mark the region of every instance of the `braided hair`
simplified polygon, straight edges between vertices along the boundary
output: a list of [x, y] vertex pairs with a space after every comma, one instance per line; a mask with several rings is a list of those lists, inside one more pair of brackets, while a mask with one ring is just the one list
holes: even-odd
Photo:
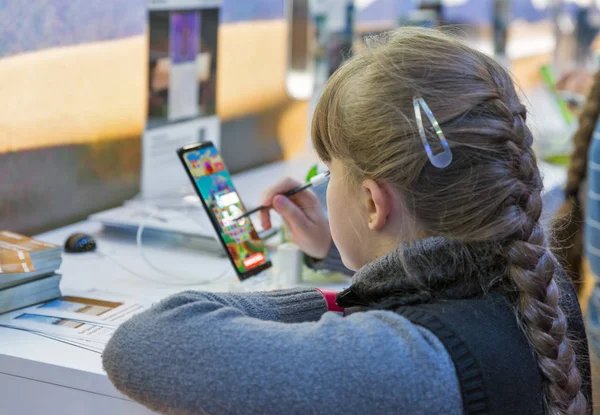
[[[548, 414], [584, 414], [588, 408], [581, 390], [581, 377], [576, 362], [577, 357], [567, 333], [567, 319], [559, 304], [560, 292], [556, 277], [562, 270], [552, 251], [548, 247], [540, 219], [542, 182], [532, 147], [532, 135], [526, 124], [526, 109], [521, 103], [509, 74], [492, 58], [441, 32], [419, 28], [403, 28], [384, 36], [368, 40], [368, 47], [349, 60], [330, 79], [318, 103], [313, 121], [313, 144], [320, 158], [326, 162], [336, 159], [344, 162], [349, 182], [357, 184], [366, 179], [386, 182], [394, 186], [402, 196], [421, 234], [442, 237], [468, 244], [486, 243], [498, 248], [498, 261], [509, 265], [505, 276], [481, 273], [481, 286], [501, 284], [514, 294], [514, 309], [520, 327], [536, 356], [544, 384], [544, 404]], [[431, 164], [423, 148], [412, 110], [413, 96], [423, 97], [435, 115], [452, 150], [453, 160], [448, 167], [440, 170]], [[432, 275], [411, 275], [418, 290], [414, 295], [426, 295], [432, 288]], [[426, 132], [431, 143], [440, 142], [429, 128]], [[384, 288], [391, 292], [402, 289], [391, 284]]]
[[597, 121], [600, 115], [600, 70], [594, 75], [594, 82], [587, 98], [586, 104], [579, 118], [579, 127], [573, 137], [574, 148], [568, 170], [567, 181], [565, 189], [565, 200], [555, 215], [552, 222], [553, 244], [556, 254], [571, 279], [576, 285], [581, 286], [581, 268], [583, 252], [583, 233], [582, 228], [584, 220], [582, 205], [579, 195], [581, 185], [587, 174], [587, 163], [590, 144]]

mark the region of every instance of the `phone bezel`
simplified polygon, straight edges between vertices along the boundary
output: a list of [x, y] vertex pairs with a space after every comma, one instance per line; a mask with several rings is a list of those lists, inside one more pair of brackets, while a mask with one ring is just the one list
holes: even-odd
[[[206, 204], [200, 191], [196, 185], [194, 176], [192, 174], [188, 166], [184, 157], [186, 153], [199, 150], [203, 148], [212, 147], [216, 148], [212, 142], [208, 141], [202, 143], [185, 146], [177, 150], [177, 153], [190, 180], [206, 212], [210, 219], [211, 223], [217, 234], [218, 238], [238, 277], [242, 281], [263, 271], [271, 267], [273, 263], [269, 259], [263, 264], [249, 270], [244, 273], [240, 272], [235, 263], [234, 259], [227, 248], [226, 244], [221, 235], [221, 226], [214, 214]], [[245, 211], [246, 209], [244, 204], [240, 197], [240, 201]], [[232, 184], [235, 191], [239, 195], [232, 180]], [[229, 172], [224, 161], [225, 171]], [[253, 229], [256, 231], [251, 221]], [[217, 154], [220, 154], [217, 149]], [[260, 240], [264, 242], [259, 236]]]

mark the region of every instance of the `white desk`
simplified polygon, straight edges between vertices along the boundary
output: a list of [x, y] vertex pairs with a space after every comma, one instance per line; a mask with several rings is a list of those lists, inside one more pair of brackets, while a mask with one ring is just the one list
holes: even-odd
[[[50, 414], [57, 413], [64, 415], [149, 414], [148, 410], [120, 394], [111, 384], [102, 368], [100, 355], [32, 334], [8, 329], [0, 328], [0, 413], [10, 415]], [[159, 264], [187, 277], [197, 272], [213, 278], [229, 269], [229, 273], [219, 281], [206, 285], [172, 285], [148, 281], [130, 273], [125, 268], [154, 279], [161, 277], [140, 258], [133, 235], [105, 233], [101, 224], [86, 221], [39, 235], [40, 239], [62, 245], [68, 236], [78, 231], [95, 235], [101, 254], [65, 254], [60, 272], [64, 275], [60, 286], [64, 294], [79, 294], [86, 291], [95, 290], [133, 297], [159, 299], [186, 289], [196, 289], [214, 291], [228, 291], [232, 282], [237, 280], [228, 259], [180, 247], [162, 247], [150, 245], [144, 248], [154, 264]], [[307, 155], [288, 162], [280, 162], [235, 176], [234, 181], [241, 196], [249, 205], [258, 204], [263, 191], [282, 177], [291, 176], [302, 181], [314, 159]], [[170, 277], [163, 277], [167, 283]]]
[[[34, 414], [88, 415], [150, 414], [148, 410], [124, 397], [111, 384], [102, 368], [100, 355], [28, 333], [0, 328], [0, 402], [2, 414], [27, 415]], [[60, 270], [63, 274], [62, 289], [65, 294], [82, 292], [93, 289], [128, 296], [138, 296], [155, 299], [159, 299], [184, 289], [195, 289], [218, 291], [227, 291], [235, 277], [232, 269], [228, 277], [209, 285], [184, 287], [150, 282], [131, 274], [123, 266], [143, 275], [158, 277], [141, 259], [132, 236], [104, 234], [101, 225], [87, 221], [59, 229], [39, 236], [42, 240], [62, 244], [73, 232], [84, 232], [96, 236], [100, 250], [110, 255], [113, 259], [96, 254], [65, 254], [63, 265]], [[236, 176], [234, 181], [242, 197], [249, 205], [258, 203], [261, 192], [280, 178], [287, 175], [301, 179], [314, 160], [309, 157], [302, 157], [291, 162], [277, 163]], [[211, 276], [217, 275], [230, 266], [228, 260], [181, 247], [160, 249], [150, 246], [152, 260], [163, 264], [168, 263], [174, 272], [181, 272], [188, 276], [195, 270]], [[546, 185], [551, 188], [564, 182], [564, 172], [560, 169], [546, 168]]]

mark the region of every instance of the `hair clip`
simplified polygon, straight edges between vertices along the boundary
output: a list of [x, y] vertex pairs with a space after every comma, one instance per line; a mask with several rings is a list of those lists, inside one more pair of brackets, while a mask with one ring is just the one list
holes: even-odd
[[[428, 157], [433, 165], [438, 168], [445, 168], [449, 166], [452, 161], [452, 153], [444, 135], [430, 108], [422, 97], [414, 97], [413, 102], [414, 110], [418, 128], [421, 139]], [[421, 108], [424, 111], [441, 143], [444, 152], [433, 154], [433, 151], [427, 139], [421, 113]]]

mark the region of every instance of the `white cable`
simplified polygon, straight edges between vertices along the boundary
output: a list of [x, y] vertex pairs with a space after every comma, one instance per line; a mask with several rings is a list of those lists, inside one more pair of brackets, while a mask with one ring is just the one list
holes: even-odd
[[[143, 248], [143, 232], [146, 226], [147, 221], [158, 216], [158, 212], [154, 213], [150, 212], [138, 227], [136, 235], [136, 245], [141, 257], [147, 265], [162, 276], [167, 275], [173, 279], [166, 281], [162, 277], [154, 278], [148, 275], [133, 270], [116, 259], [113, 255], [103, 251], [97, 250], [97, 254], [110, 260], [118, 266], [129, 273], [143, 280], [165, 285], [176, 286], [188, 286], [188, 287], [213, 283], [225, 277], [231, 271], [231, 266], [229, 263], [223, 271], [214, 278], [207, 280], [198, 280], [196, 275], [185, 278], [181, 278], [181, 274], [176, 274], [170, 271], [157, 266], [149, 260]], [[182, 214], [193, 220], [205, 231], [204, 224], [197, 220], [187, 212]]]
[[171, 285], [206, 285], [217, 281], [224, 277], [231, 269], [231, 265], [228, 264], [226, 270], [217, 275], [215, 278], [208, 280], [196, 280], [192, 282], [197, 276], [182, 279], [179, 274], [175, 274], [168, 270], [160, 268], [151, 262], [146, 255], [143, 249], [143, 241], [142, 237], [147, 221], [157, 216], [157, 213], [150, 213], [142, 222], [139, 226], [136, 235], [136, 243], [140, 254], [145, 263], [154, 270], [161, 274], [165, 274], [176, 280], [167, 283], [161, 280], [150, 279], [151, 281]]
[[[150, 277], [149, 275], [144, 274], [132, 269], [116, 259], [113, 255], [103, 251], [97, 249], [96, 254], [102, 257], [110, 260], [116, 265], [128, 273], [140, 279], [163, 285], [172, 286], [176, 286], [191, 287], [195, 285], [203, 285], [203, 284], [188, 280], [172, 281], [166, 281], [163, 279]], [[228, 274], [230, 270], [230, 265], [219, 275], [219, 277], [214, 279], [213, 282], [219, 279], [224, 277]]]

